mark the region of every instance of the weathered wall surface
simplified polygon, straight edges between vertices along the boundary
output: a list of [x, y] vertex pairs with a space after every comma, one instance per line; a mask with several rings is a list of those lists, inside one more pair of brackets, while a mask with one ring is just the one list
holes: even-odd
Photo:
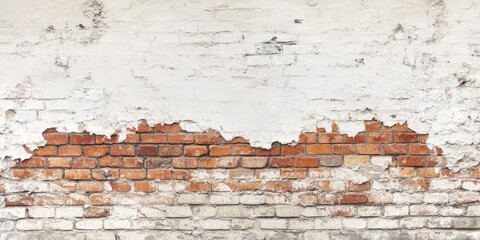
[[197, 0], [1, 0], [0, 5], [0, 212], [0, 239], [156, 239], [232, 239], [479, 239], [480, 149], [480, 2], [473, 0], [326, 1], [318, 0]]
[[44, 129], [55, 126], [61, 131], [87, 131], [109, 135], [117, 131], [123, 132], [127, 126], [136, 126], [138, 119], [147, 119], [150, 123], [182, 121], [186, 130], [216, 128], [227, 138], [245, 136], [256, 146], [269, 147], [272, 141], [295, 142], [300, 132], [335, 121], [343, 131], [353, 134], [362, 129], [363, 121], [375, 118], [389, 124], [408, 121], [413, 130], [430, 134], [430, 143], [442, 147], [451, 166], [462, 169], [479, 163], [479, 92], [480, 20], [478, 2], [473, 0], [343, 1], [296, 0], [264, 1], [184, 1], [96, 0], [74, 1], [3, 0], [0, 4], [0, 109], [5, 115], [0, 120], [0, 150], [2, 157], [23, 158], [28, 157], [22, 146], [34, 147], [44, 144], [41, 134]]

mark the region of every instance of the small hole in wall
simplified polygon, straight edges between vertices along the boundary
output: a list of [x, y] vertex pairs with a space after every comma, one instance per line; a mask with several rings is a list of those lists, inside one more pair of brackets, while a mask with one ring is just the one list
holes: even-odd
[[16, 114], [16, 111], [12, 109], [7, 109], [9, 110], [5, 111], [5, 119], [8, 120], [12, 119]]

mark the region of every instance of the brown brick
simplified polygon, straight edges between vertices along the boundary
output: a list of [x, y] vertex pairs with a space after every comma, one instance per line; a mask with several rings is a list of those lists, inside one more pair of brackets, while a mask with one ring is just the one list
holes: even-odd
[[299, 155], [305, 153], [305, 145], [301, 144], [298, 144], [294, 146], [284, 145], [281, 146], [281, 155]]
[[357, 154], [365, 154], [372, 155], [381, 154], [380, 145], [374, 144], [359, 144], [355, 147], [357, 147]]
[[110, 152], [112, 156], [134, 156], [135, 154], [135, 150], [134, 146], [130, 145], [112, 145], [111, 148]]
[[13, 168], [12, 173], [15, 178], [23, 179], [32, 178], [34, 174], [34, 170], [30, 169], [14, 169]]
[[155, 192], [155, 184], [154, 182], [146, 181], [136, 181], [133, 183], [134, 187], [134, 191], [137, 192]]
[[171, 179], [172, 177], [171, 170], [165, 169], [148, 169], [147, 172], [147, 178], [152, 179]]
[[159, 147], [160, 152], [160, 156], [181, 156], [182, 152], [182, 147], [179, 145], [165, 145]]
[[184, 155], [187, 156], [201, 156], [206, 155], [208, 154], [208, 150], [206, 146], [200, 146], [192, 145], [190, 146], [185, 146], [184, 149]]
[[151, 145], [141, 145], [138, 148], [138, 152], [136, 153], [140, 156], [157, 156], [159, 155], [159, 151], [157, 146]]
[[109, 183], [112, 189], [112, 191], [119, 192], [129, 192], [131, 190], [130, 183], [125, 181], [113, 181]]
[[95, 144], [95, 137], [94, 135], [86, 134], [71, 134], [70, 137], [70, 143], [73, 144], [85, 145], [86, 144]]
[[121, 169], [120, 172], [120, 178], [138, 180], [147, 178], [146, 177], [146, 170], [144, 169]]
[[242, 167], [247, 168], [262, 168], [266, 167], [267, 163], [267, 158], [263, 157], [243, 157], [242, 160], [242, 164], [241, 162]]
[[34, 154], [38, 156], [53, 156], [57, 155], [57, 146], [42, 146], [44, 147], [40, 147], [34, 151]]
[[390, 143], [393, 141], [393, 137], [392, 133], [369, 133], [367, 137], [367, 142], [372, 143]]
[[38, 168], [45, 167], [46, 163], [46, 158], [40, 157], [32, 157], [30, 158], [16, 163], [15, 167], [22, 168]]
[[59, 151], [58, 155], [61, 156], [81, 156], [82, 154], [82, 147], [77, 145], [64, 145], [66, 146], [61, 146], [59, 147]]
[[323, 166], [331, 167], [340, 166], [342, 165], [342, 157], [340, 156], [321, 156], [319, 157], [320, 161], [320, 165]]
[[395, 155], [407, 154], [408, 150], [408, 145], [402, 144], [393, 144], [389, 145], [384, 145], [384, 154]]
[[84, 211], [84, 216], [87, 218], [101, 218], [110, 216], [110, 209], [106, 208], [94, 207], [86, 207]]
[[188, 182], [187, 185], [187, 191], [194, 192], [207, 192], [211, 191], [211, 184], [207, 182]]
[[67, 144], [68, 142], [68, 135], [64, 133], [44, 133], [43, 136], [48, 145], [58, 145]]
[[415, 156], [399, 156], [398, 159], [398, 165], [401, 166], [410, 166], [415, 167], [424, 166], [425, 164], [425, 157]]
[[78, 185], [78, 187], [79, 191], [88, 192], [99, 192], [103, 191], [103, 184], [102, 182], [98, 182], [90, 181], [88, 182], [80, 182]]
[[394, 142], [408, 143], [419, 142], [419, 135], [415, 133], [399, 133], [394, 136]]
[[224, 146], [219, 145], [217, 146], [210, 146], [210, 156], [228, 156], [232, 155], [233, 151], [232, 147], [230, 145]]
[[66, 169], [64, 174], [65, 179], [72, 180], [87, 180], [91, 178], [90, 171], [91, 170], [81, 169], [73, 169], [75, 170]]
[[123, 159], [125, 169], [126, 168], [143, 168], [144, 163], [143, 162], [143, 158], [135, 157], [128, 157]]
[[306, 145], [306, 153], [309, 154], [315, 155], [320, 154], [329, 154], [332, 152], [332, 148], [331, 144], [314, 144], [310, 145]]
[[355, 145], [351, 144], [334, 144], [333, 146], [333, 150], [334, 154], [343, 154], [341, 155], [348, 154], [353, 154], [356, 152], [356, 148]]
[[351, 193], [347, 193], [341, 195], [339, 200], [340, 204], [363, 204], [368, 202], [368, 197], [364, 194]]
[[164, 158], [152, 157], [148, 157], [150, 158], [146, 158], [144, 162], [145, 168], [171, 168], [172, 166], [172, 160], [169, 158]]
[[282, 169], [281, 172], [281, 176], [284, 178], [290, 179], [294, 179], [305, 178], [307, 173], [307, 170], [305, 169]]
[[294, 166], [297, 167], [318, 167], [319, 165], [319, 158], [315, 157], [298, 157], [294, 159]]
[[72, 161], [72, 167], [75, 168], [95, 168], [97, 164], [97, 160], [94, 158], [74, 158]]
[[70, 168], [72, 164], [72, 158], [62, 157], [51, 157], [47, 159], [49, 168]]
[[274, 158], [270, 158], [269, 166], [272, 167], [289, 167], [293, 166], [293, 158], [291, 157], [272, 157]]
[[123, 160], [117, 157], [113, 157], [107, 156], [102, 158], [101, 158], [99, 162], [99, 166], [102, 167], [119, 167], [123, 166]]
[[180, 158], [174, 158], [172, 164], [174, 168], [197, 168], [197, 159], [192, 157], [188, 158], [178, 157]]

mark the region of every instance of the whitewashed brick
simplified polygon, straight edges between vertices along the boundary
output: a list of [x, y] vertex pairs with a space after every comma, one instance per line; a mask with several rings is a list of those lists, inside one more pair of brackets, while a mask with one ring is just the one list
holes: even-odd
[[281, 205], [279, 206], [275, 206], [276, 216], [279, 217], [299, 217], [302, 213], [302, 208], [298, 206], [285, 205]]
[[28, 219], [21, 219], [16, 222], [16, 229], [19, 230], [24, 231], [35, 230], [39, 230], [43, 229], [43, 220], [39, 220], [35, 219], [36, 220]]
[[314, 229], [315, 224], [314, 220], [308, 220], [294, 219], [290, 219], [288, 222], [288, 229], [297, 230], [303, 230]]
[[228, 220], [210, 219], [208, 220], [202, 220], [201, 223], [201, 227], [206, 230], [221, 230], [230, 229], [231, 222]]
[[191, 217], [193, 214], [191, 208], [187, 206], [171, 206], [166, 208], [166, 217], [179, 218], [187, 217]]
[[83, 207], [63, 207], [59, 208], [56, 208], [55, 210], [55, 214], [56, 218], [74, 218], [83, 217]]
[[0, 208], [0, 219], [14, 219], [25, 218], [26, 216], [26, 209], [22, 207], [11, 207], [7, 208]]
[[384, 216], [390, 217], [395, 216], [405, 216], [409, 215], [409, 206], [394, 205], [384, 206]]
[[48, 219], [50, 220], [45, 220], [44, 225], [45, 229], [48, 230], [72, 230], [74, 225], [74, 223], [73, 222], [69, 220], [57, 219]]
[[223, 206], [218, 208], [218, 212], [217, 217], [224, 218], [245, 218], [251, 216], [253, 212], [252, 210], [243, 206]]
[[108, 219], [104, 221], [104, 228], [107, 229], [127, 229], [131, 228], [131, 223], [129, 220], [113, 219]]
[[191, 204], [196, 205], [205, 204], [207, 201], [207, 196], [202, 194], [179, 194], [178, 197], [177, 202], [178, 200], [178, 204]]
[[255, 205], [264, 204], [266, 201], [266, 197], [263, 195], [242, 195], [240, 198], [240, 203], [248, 205]]
[[362, 229], [366, 228], [367, 224], [367, 222], [365, 219], [355, 218], [346, 218], [342, 219], [342, 226], [347, 229]]
[[85, 230], [98, 229], [102, 229], [103, 227], [103, 221], [100, 219], [89, 219], [85, 220], [76, 221], [75, 226], [76, 229]]
[[40, 207], [36, 207], [34, 208], [28, 208], [28, 213], [29, 217], [36, 218], [50, 218], [55, 217], [55, 208]]
[[261, 219], [260, 222], [260, 228], [263, 229], [287, 229], [287, 220], [283, 219]]
[[368, 228], [371, 229], [395, 229], [399, 228], [399, 220], [393, 219], [388, 219], [374, 218], [372, 219], [368, 219]]
[[236, 195], [229, 194], [219, 195], [221, 194], [210, 195], [210, 204], [221, 205], [231, 205], [238, 204], [240, 201], [240, 197]]
[[317, 229], [340, 229], [342, 226], [342, 222], [340, 218], [318, 218], [316, 219], [315, 220], [315, 224], [314, 228]]

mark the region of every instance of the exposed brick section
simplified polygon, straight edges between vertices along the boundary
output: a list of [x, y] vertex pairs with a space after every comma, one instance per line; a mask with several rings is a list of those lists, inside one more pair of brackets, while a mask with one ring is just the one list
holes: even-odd
[[[432, 149], [425, 143], [427, 135], [414, 133], [405, 123], [389, 127], [375, 121], [365, 123], [365, 131], [350, 137], [336, 129], [330, 134], [319, 128], [317, 132], [302, 133], [297, 144], [286, 145], [274, 143], [270, 149], [252, 147], [246, 139], [239, 137], [227, 141], [213, 130], [201, 133], [187, 133], [177, 124], [160, 124], [153, 126], [143, 123], [122, 142], [118, 142], [118, 136], [109, 137], [82, 133], [61, 133], [50, 131], [44, 133], [47, 144], [34, 151], [34, 156], [22, 162], [11, 163], [12, 168], [0, 185], [4, 207], [0, 207], [0, 216], [10, 218], [14, 215], [1, 212], [28, 207], [28, 223], [41, 219], [46, 226], [49, 220], [62, 220], [62, 227], [86, 232], [90, 228], [104, 228], [105, 232], [111, 229], [161, 225], [145, 225], [161, 219], [163, 224], [170, 224], [167, 229], [220, 229], [260, 227], [273, 230], [284, 229], [307, 236], [312, 231], [347, 229], [394, 229], [405, 230], [431, 228], [450, 229], [454, 227], [479, 230], [480, 224], [467, 222], [478, 217], [478, 193], [480, 189], [480, 168], [472, 168], [468, 171], [454, 172], [447, 168], [441, 149]], [[181, 221], [190, 218], [200, 221], [199, 225], [182, 225]], [[17, 229], [27, 228], [19, 221]], [[435, 222], [436, 217], [450, 220]]]

